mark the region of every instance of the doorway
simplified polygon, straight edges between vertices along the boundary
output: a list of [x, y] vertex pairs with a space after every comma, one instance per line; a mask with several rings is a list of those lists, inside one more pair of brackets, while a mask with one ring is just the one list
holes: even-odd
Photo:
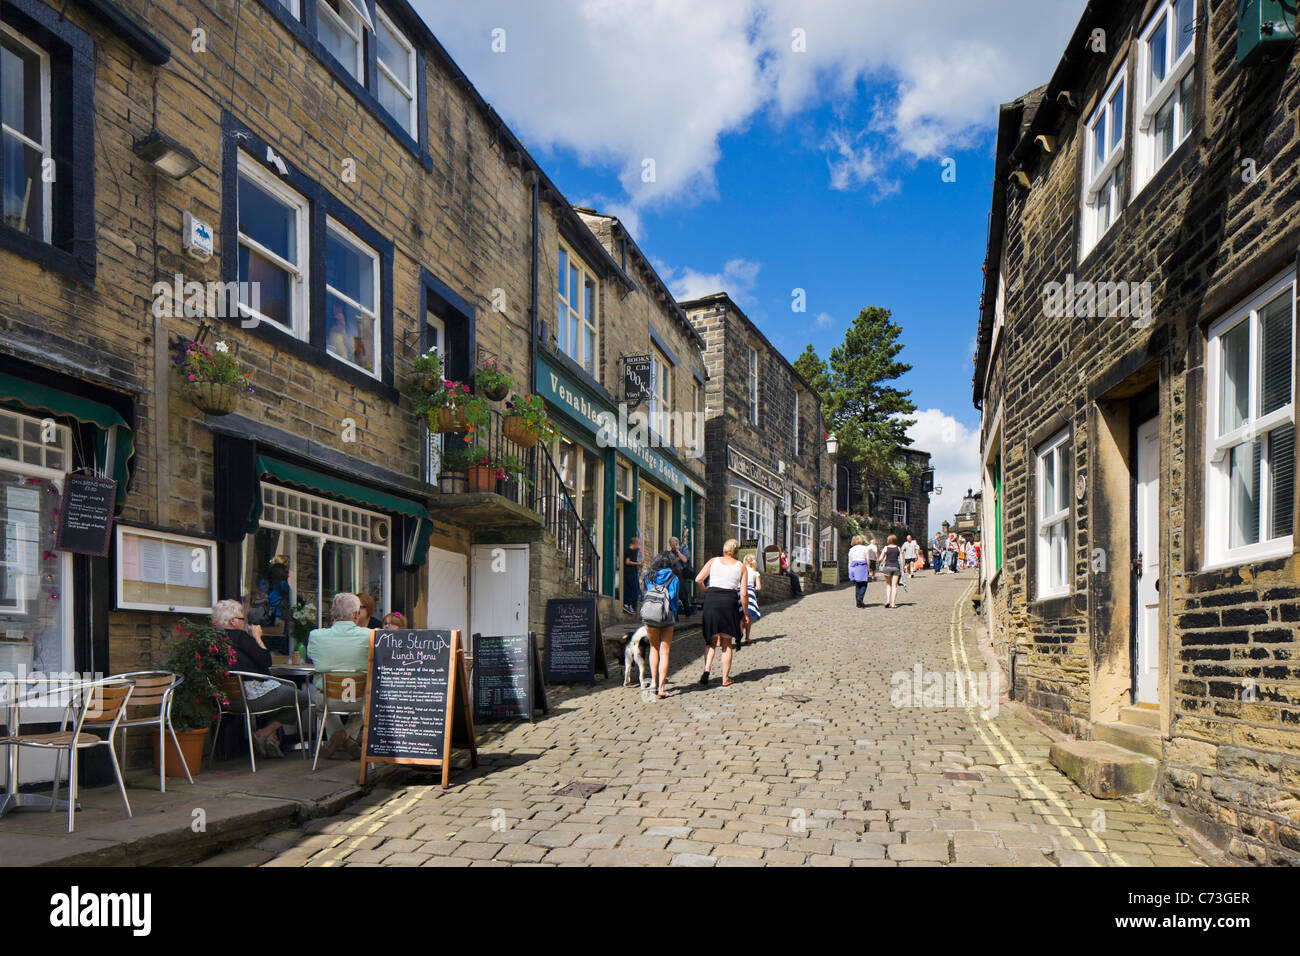
[[425, 626], [430, 629], [460, 629], [465, 635], [468, 598], [467, 587], [467, 560], [464, 554], [431, 547], [428, 554], [428, 596]]
[[1133, 521], [1135, 530], [1133, 564], [1134, 600], [1133, 653], [1133, 699], [1135, 704], [1159, 705], [1158, 683], [1160, 659], [1159, 620], [1160, 532], [1159, 489], [1159, 418], [1150, 418], [1135, 429]]
[[477, 545], [472, 547], [470, 583], [470, 629], [472, 633], [497, 636], [528, 634], [529, 607], [529, 545], [518, 545]]

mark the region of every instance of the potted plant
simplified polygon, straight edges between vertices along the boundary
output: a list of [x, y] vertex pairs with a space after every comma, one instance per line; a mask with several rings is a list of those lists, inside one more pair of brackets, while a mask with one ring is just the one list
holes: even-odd
[[468, 385], [444, 379], [431, 392], [418, 388], [411, 397], [416, 412], [425, 418], [431, 431], [436, 433], [471, 432], [488, 424], [490, 412], [483, 400], [472, 395]]
[[502, 401], [514, 386], [513, 379], [503, 370], [496, 358], [489, 358], [483, 364], [476, 376], [476, 383], [480, 392], [491, 401]]
[[219, 340], [211, 350], [201, 342], [196, 340], [186, 344], [183, 351], [172, 357], [174, 364], [184, 384], [188, 399], [201, 410], [211, 415], [225, 415], [235, 410], [242, 394], [253, 391], [250, 373], [246, 373], [232, 355], [226, 342]]
[[548, 412], [544, 401], [540, 396], [532, 395], [520, 396], [516, 395], [511, 401], [506, 403], [507, 414], [504, 420], [504, 436], [522, 448], [532, 448], [540, 442], [547, 443], [554, 439], [556, 431]]
[[497, 479], [504, 476], [504, 472], [495, 456], [488, 447], [473, 445], [463, 451], [465, 465], [467, 489], [470, 493], [478, 493], [495, 492]]
[[440, 458], [440, 472], [438, 478], [439, 491], [446, 494], [463, 494], [466, 490], [466, 480], [467, 454], [463, 447], [445, 448]]
[[414, 388], [427, 392], [432, 392], [438, 389], [441, 385], [443, 378], [441, 359], [435, 347], [416, 357], [413, 363], [412, 382]]
[[306, 657], [309, 634], [318, 625], [317, 608], [314, 602], [300, 598], [292, 614], [292, 637], [291, 654], [298, 655], [300, 663]]
[[[222, 681], [236, 660], [234, 651], [222, 630], [207, 622], [183, 621], [176, 625], [176, 637], [162, 668], [182, 678], [171, 699], [171, 717], [185, 762], [192, 774], [199, 772], [207, 738], [219, 706], [228, 703], [222, 691]], [[166, 758], [169, 775], [182, 773], [174, 743], [168, 735]], [[155, 769], [165, 757], [159, 753], [158, 740], [154, 737]]]

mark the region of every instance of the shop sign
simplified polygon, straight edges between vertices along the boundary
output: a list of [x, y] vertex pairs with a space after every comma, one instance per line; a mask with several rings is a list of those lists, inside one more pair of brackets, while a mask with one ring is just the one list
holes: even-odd
[[777, 496], [783, 496], [783, 481], [779, 476], [760, 465], [756, 462], [731, 448], [727, 450], [727, 463], [729, 470], [759, 487]]

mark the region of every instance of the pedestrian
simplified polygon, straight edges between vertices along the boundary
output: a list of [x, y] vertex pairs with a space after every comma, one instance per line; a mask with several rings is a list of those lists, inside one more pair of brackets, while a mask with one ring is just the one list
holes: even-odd
[[945, 543], [943, 537], [942, 532], [937, 532], [932, 543], [931, 555], [933, 563], [933, 570], [936, 575], [942, 572], [943, 556], [945, 552]]
[[781, 566], [781, 573], [785, 574], [790, 582], [791, 588], [792, 596], [802, 596], [802, 584], [798, 574], [792, 565], [788, 553], [783, 549], [780, 554]]
[[760, 617], [757, 594], [762, 588], [761, 576], [756, 569], [755, 559], [753, 555], [746, 555], [743, 562], [747, 568], [748, 599], [747, 608], [748, 612], [743, 622], [743, 638], [740, 643], [744, 645], [751, 645], [750, 632], [752, 621]]
[[403, 615], [399, 612], [394, 611], [387, 614], [383, 617], [382, 630], [397, 630], [406, 628], [406, 623]]
[[711, 558], [701, 569], [695, 580], [700, 586], [706, 586], [702, 616], [703, 635], [707, 648], [705, 668], [699, 683], [707, 686], [716, 649], [721, 650], [723, 662], [723, 686], [731, 686], [732, 642], [740, 637], [744, 620], [749, 617], [739, 609], [748, 606], [748, 584], [745, 565], [737, 558], [739, 543], [734, 537], [724, 543], [721, 556]]
[[848, 571], [850, 580], [855, 583], [855, 604], [857, 608], [865, 608], [864, 598], [866, 593], [869, 574], [869, 552], [864, 543], [863, 535], [855, 535], [851, 540], [851, 546], [848, 553]]
[[677, 593], [678, 607], [678, 616], [683, 617], [690, 617], [691, 606], [688, 598], [692, 576], [689, 550], [681, 544], [678, 538], [674, 537], [669, 540], [669, 550], [672, 561], [673, 570], [678, 579], [678, 589]]
[[641, 543], [639, 537], [634, 536], [630, 540], [624, 554], [624, 612], [630, 615], [635, 614], [640, 602], [640, 593], [639, 583], [643, 562], [641, 554]]
[[886, 582], [886, 608], [897, 608], [897, 596], [899, 583], [902, 573], [902, 551], [896, 535], [888, 535], [886, 546], [883, 550], [881, 557], [881, 570]]
[[904, 567], [907, 572], [909, 577], [914, 574], [920, 549], [918, 545], [911, 534], [909, 534], [906, 541], [902, 546], [902, 555], [905, 563]]
[[[652, 681], [659, 699], [667, 698], [665, 686], [668, 673], [671, 644], [675, 623], [675, 614], [665, 623], [652, 623], [642, 618], [650, 644], [649, 661]], [[675, 568], [675, 557], [673, 552], [665, 551], [656, 556], [646, 574], [646, 591], [648, 599], [655, 592], [662, 589], [665, 594], [670, 615], [676, 606], [679, 595], [679, 578]]]
[[878, 560], [878, 550], [876, 540], [873, 536], [867, 546], [868, 556], [868, 576], [870, 581], [874, 581], [876, 576]]
[[947, 572], [957, 574], [957, 537], [955, 532], [950, 532], [945, 547], [945, 553], [947, 565]]

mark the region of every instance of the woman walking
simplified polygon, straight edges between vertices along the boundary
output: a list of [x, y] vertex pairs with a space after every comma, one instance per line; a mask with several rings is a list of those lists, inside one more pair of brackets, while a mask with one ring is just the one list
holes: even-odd
[[865, 608], [864, 598], [866, 594], [869, 574], [869, 551], [864, 542], [863, 535], [855, 535], [851, 540], [851, 545], [848, 555], [848, 571], [850, 580], [855, 583], [855, 604], [857, 608]]
[[744, 562], [749, 592], [747, 605], [748, 613], [743, 622], [743, 638], [740, 644], [747, 645], [753, 644], [750, 637], [751, 622], [759, 616], [757, 600], [757, 592], [762, 590], [761, 576], [756, 569], [755, 559], [753, 555], [746, 555]]
[[650, 644], [649, 661], [652, 679], [658, 698], [663, 699], [668, 696], [665, 689], [672, 638], [675, 624], [675, 610], [679, 589], [679, 581], [673, 553], [666, 551], [660, 553], [652, 562], [646, 576], [646, 591], [662, 587], [667, 593], [669, 614], [673, 616], [667, 624], [652, 625], [643, 621]]
[[738, 541], [733, 538], [724, 542], [722, 555], [710, 559], [701, 569], [696, 578], [696, 584], [707, 587], [704, 598], [702, 621], [704, 639], [708, 648], [705, 668], [699, 684], [708, 686], [715, 650], [721, 649], [723, 661], [723, 687], [731, 685], [732, 642], [738, 639], [742, 631], [743, 621], [748, 621], [749, 615], [740, 611], [741, 606], [748, 606], [748, 582], [745, 565], [737, 559]]
[[902, 572], [902, 562], [901, 549], [896, 535], [888, 535], [886, 546], [883, 550], [881, 557], [881, 570], [886, 582], [886, 606], [890, 608], [896, 608], [897, 593]]

